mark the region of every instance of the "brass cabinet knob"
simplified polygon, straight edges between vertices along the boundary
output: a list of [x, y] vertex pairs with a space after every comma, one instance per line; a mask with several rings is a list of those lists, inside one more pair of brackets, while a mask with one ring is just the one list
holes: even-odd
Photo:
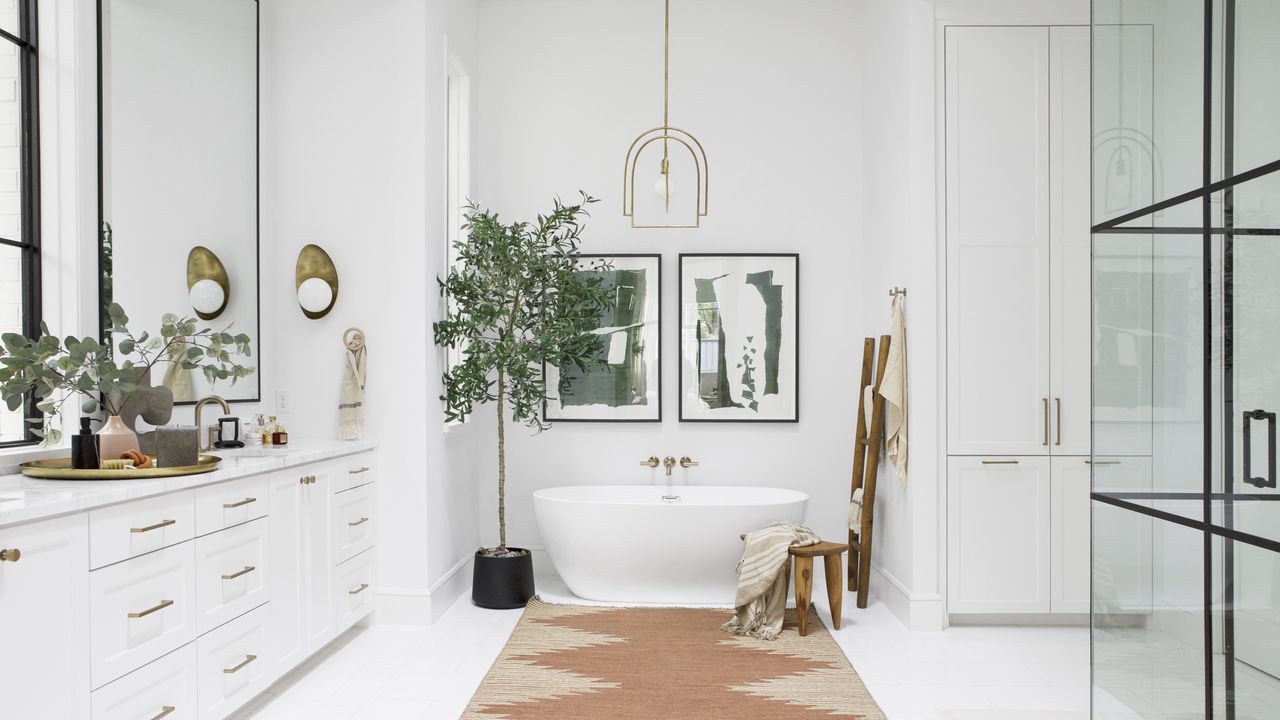
[[305, 476], [300, 479], [300, 483], [305, 485], [310, 484], [314, 484], [317, 478], [313, 475]]
[[0, 549], [0, 561], [17, 562], [21, 557], [21, 553], [20, 549], [14, 548], [8, 549]]

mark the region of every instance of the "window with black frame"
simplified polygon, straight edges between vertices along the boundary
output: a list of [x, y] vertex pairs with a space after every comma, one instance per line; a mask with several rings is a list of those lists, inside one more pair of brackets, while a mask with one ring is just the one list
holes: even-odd
[[[0, 3], [0, 333], [14, 333], [32, 336], [38, 334], [41, 322], [41, 272], [38, 201], [39, 172], [36, 38], [38, 0], [12, 0], [7, 4]], [[24, 418], [35, 413], [31, 406], [12, 411], [0, 405], [0, 447], [37, 442]]]

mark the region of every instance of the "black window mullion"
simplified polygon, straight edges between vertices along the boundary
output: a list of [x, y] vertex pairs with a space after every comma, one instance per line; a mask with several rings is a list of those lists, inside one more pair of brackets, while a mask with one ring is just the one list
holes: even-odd
[[[42, 258], [40, 250], [40, 196], [38, 62], [35, 54], [38, 31], [37, 0], [19, 0], [19, 26], [24, 38], [17, 38], [0, 30], [0, 36], [17, 44], [20, 57], [20, 185], [22, 196], [20, 242], [0, 237], [0, 245], [16, 247], [20, 249], [23, 296], [23, 333], [29, 337], [39, 337], [42, 329]], [[34, 428], [25, 422], [25, 418], [40, 416], [36, 406], [37, 399], [32, 392], [25, 405], [23, 440], [0, 443], [0, 447], [36, 444], [40, 440], [31, 432]]]

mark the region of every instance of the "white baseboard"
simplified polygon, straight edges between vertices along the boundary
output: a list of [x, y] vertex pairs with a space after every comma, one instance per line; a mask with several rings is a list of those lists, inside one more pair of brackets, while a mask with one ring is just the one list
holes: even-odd
[[431, 588], [409, 588], [381, 587], [377, 588], [376, 624], [399, 625], [432, 625], [464, 594], [471, 584], [471, 564], [474, 556], [469, 553], [452, 566]]
[[944, 629], [944, 608], [941, 594], [918, 594], [911, 591], [894, 576], [883, 568], [873, 565], [870, 592], [886, 605], [890, 610], [910, 631], [940, 631]]

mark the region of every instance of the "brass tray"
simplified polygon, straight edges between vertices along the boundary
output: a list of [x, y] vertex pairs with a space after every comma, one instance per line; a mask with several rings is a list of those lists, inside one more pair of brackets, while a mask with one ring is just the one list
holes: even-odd
[[28, 476], [47, 479], [74, 480], [104, 480], [149, 479], [191, 475], [212, 472], [219, 467], [221, 459], [217, 456], [200, 454], [196, 465], [138, 469], [72, 469], [70, 458], [63, 458], [25, 462], [20, 465], [22, 473]]

